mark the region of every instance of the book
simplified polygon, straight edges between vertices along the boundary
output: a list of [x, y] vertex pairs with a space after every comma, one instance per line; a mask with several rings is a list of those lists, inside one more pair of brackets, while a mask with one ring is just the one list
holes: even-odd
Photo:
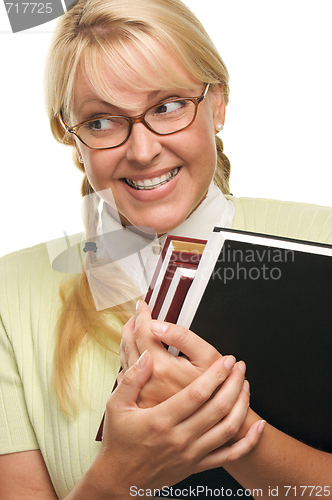
[[[153, 319], [161, 319], [170, 322], [175, 323], [180, 312], [185, 297], [191, 285], [199, 262], [206, 244], [206, 240], [202, 240], [168, 235], [166, 239], [155, 270], [146, 294], [145, 299], [151, 310]], [[96, 441], [102, 441], [103, 429], [105, 417], [105, 412], [95, 438]], [[112, 390], [112, 393], [118, 385], [116, 380]]]
[[[180, 311], [181, 305], [194, 277], [198, 265], [205, 247], [206, 240], [191, 239], [182, 237], [175, 237], [169, 234], [167, 237], [145, 298], [145, 300], [150, 307], [152, 318], [157, 319], [175, 322]], [[173, 301], [174, 293], [176, 296]]]
[[[181, 279], [174, 273], [160, 309], [166, 320], [172, 312], [172, 304], [176, 306], [176, 322], [190, 329], [210, 343], [223, 355], [232, 354], [239, 360], [243, 359], [247, 366], [246, 376], [251, 386], [251, 408], [272, 425], [289, 435], [311, 446], [332, 453], [332, 388], [330, 382], [332, 378], [332, 306], [332, 246], [328, 245], [220, 228], [215, 228], [206, 245], [196, 269], [191, 269], [190, 286], [179, 294], [178, 287]], [[190, 476], [173, 487], [179, 489], [204, 487], [198, 498], [209, 498], [210, 490], [222, 488], [232, 490], [232, 497], [242, 487], [221, 467]], [[168, 264], [163, 266], [167, 249], [153, 278], [155, 284], [166, 280]]]
[[[187, 293], [177, 322], [189, 328], [215, 347], [222, 354], [232, 354], [239, 360], [243, 359], [247, 366], [246, 376], [250, 382], [251, 392], [251, 408], [276, 428], [312, 447], [328, 452], [332, 452], [332, 340], [332, 246], [225, 229], [216, 228], [207, 243], [192, 284]], [[190, 476], [173, 488], [188, 488], [203, 485], [211, 489], [230, 488], [234, 497], [240, 486], [222, 467]], [[203, 492], [200, 498], [207, 498]]]

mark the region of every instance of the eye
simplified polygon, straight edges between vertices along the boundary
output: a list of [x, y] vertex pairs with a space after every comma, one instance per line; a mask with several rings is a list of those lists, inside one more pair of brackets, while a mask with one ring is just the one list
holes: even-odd
[[101, 120], [96, 120], [92, 121], [87, 124], [90, 129], [93, 130], [107, 130], [110, 126], [110, 120], [108, 119], [99, 119]]
[[175, 100], [177, 101], [173, 101], [165, 103], [159, 105], [154, 108], [154, 114], [157, 115], [167, 115], [173, 113], [177, 113], [184, 110], [185, 109], [187, 105], [187, 101], [185, 100]]
[[114, 117], [110, 118], [103, 118], [92, 120], [88, 122], [83, 125], [84, 129], [92, 133], [113, 132], [118, 130], [119, 128], [124, 126], [126, 122], [122, 119]]

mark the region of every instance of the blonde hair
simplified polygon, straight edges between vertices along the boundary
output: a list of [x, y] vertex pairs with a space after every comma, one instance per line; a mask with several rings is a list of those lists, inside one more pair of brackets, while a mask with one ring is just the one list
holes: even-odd
[[[188, 79], [180, 75], [165, 56], [165, 52], [183, 68], [186, 74], [198, 82], [222, 85], [226, 104], [228, 103], [229, 87], [229, 76], [225, 65], [202, 25], [189, 9], [180, 0], [79, 0], [68, 12], [59, 18], [50, 46], [45, 71], [46, 106], [53, 135], [61, 143], [74, 146], [73, 135], [65, 132], [59, 120], [60, 110], [68, 123], [75, 90], [75, 83], [78, 70], [82, 70], [90, 86], [102, 99], [122, 107], [127, 105], [117, 100], [106, 73], [110, 70], [127, 88], [136, 91], [164, 90], [175, 86], [188, 88]], [[107, 337], [120, 342], [119, 331], [107, 322], [108, 309], [98, 312], [91, 307], [93, 301], [85, 270], [73, 282], [61, 291], [63, 307], [58, 326], [58, 336], [54, 366], [54, 380], [61, 407], [68, 413], [68, 400], [72, 402], [75, 391], [73, 383], [73, 371], [75, 354], [87, 334], [107, 348]], [[214, 181], [225, 194], [229, 193], [230, 162], [223, 152], [223, 142], [216, 135], [217, 163]], [[133, 314], [133, 291], [127, 282], [128, 295], [124, 294], [124, 305], [113, 308], [112, 312], [124, 322]], [[94, 200], [89, 208], [90, 214], [85, 221], [87, 241], [93, 240], [98, 222], [98, 200]], [[83, 196], [90, 195], [94, 192], [84, 171], [84, 167], [79, 161], [74, 147], [73, 152], [74, 163], [84, 174], [81, 191]], [[124, 285], [126, 279], [120, 271], [118, 276], [109, 276], [108, 288], [118, 291], [117, 284]], [[93, 269], [94, 252], [88, 252], [86, 258]]]

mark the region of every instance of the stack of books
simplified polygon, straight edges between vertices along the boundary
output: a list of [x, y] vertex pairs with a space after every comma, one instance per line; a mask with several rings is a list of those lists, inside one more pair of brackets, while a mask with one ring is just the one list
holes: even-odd
[[[168, 236], [146, 298], [154, 318], [180, 324], [190, 329], [210, 343], [223, 355], [232, 354], [239, 360], [243, 359], [247, 366], [246, 375], [251, 385], [251, 408], [269, 423], [287, 434], [311, 446], [332, 453], [332, 246], [221, 228], [215, 228], [208, 241], [197, 240]], [[181, 488], [205, 485], [209, 488], [232, 488], [235, 493], [240, 486], [222, 467], [189, 477], [176, 486]]]

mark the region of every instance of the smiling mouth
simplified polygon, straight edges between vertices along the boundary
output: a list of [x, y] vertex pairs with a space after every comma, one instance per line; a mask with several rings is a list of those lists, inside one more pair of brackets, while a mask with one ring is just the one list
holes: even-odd
[[178, 173], [181, 167], [177, 167], [167, 174], [163, 175], [160, 177], [156, 177], [152, 179], [149, 179], [134, 181], [130, 179], [126, 178], [125, 181], [130, 187], [136, 190], [151, 190], [156, 188], [171, 181]]

